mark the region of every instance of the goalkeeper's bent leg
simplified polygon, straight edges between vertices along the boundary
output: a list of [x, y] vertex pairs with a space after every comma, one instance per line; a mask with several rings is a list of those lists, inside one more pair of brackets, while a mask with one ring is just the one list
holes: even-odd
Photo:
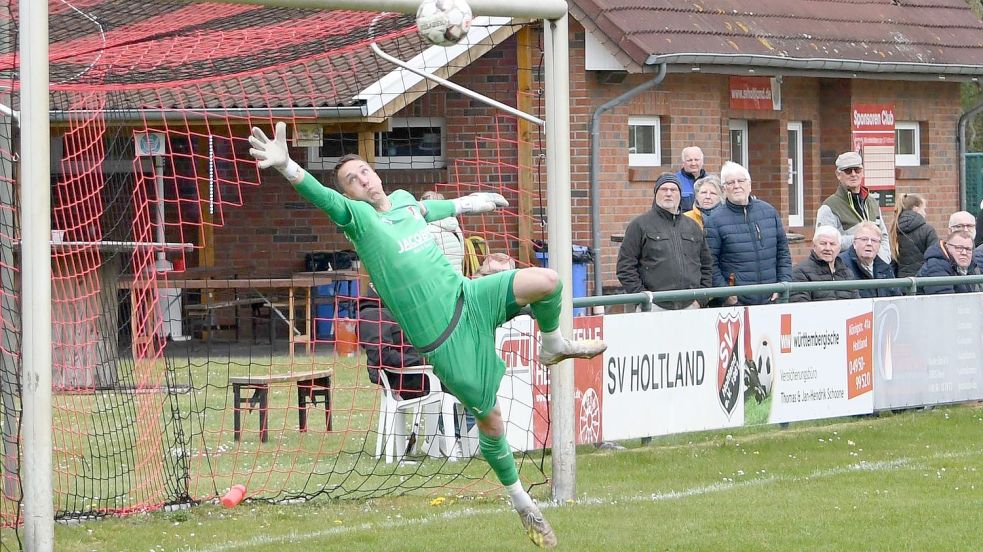
[[559, 326], [559, 319], [561, 311], [562, 293], [563, 288], [562, 283], [558, 281], [555, 288], [543, 298], [530, 304], [530, 308], [539, 325], [541, 332], [546, 333], [550, 333], [556, 331]]

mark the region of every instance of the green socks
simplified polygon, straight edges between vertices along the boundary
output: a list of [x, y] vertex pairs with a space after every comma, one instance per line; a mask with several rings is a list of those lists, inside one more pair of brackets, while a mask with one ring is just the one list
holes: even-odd
[[502, 435], [498, 437], [491, 437], [482, 432], [479, 432], [479, 447], [484, 457], [491, 467], [502, 484], [506, 486], [514, 484], [518, 479], [518, 474], [514, 458], [510, 449], [506, 436]]
[[562, 283], [558, 283], [555, 289], [543, 299], [530, 304], [530, 308], [538, 323], [541, 332], [551, 332], [558, 329], [559, 325], [559, 318], [561, 310], [561, 301]]

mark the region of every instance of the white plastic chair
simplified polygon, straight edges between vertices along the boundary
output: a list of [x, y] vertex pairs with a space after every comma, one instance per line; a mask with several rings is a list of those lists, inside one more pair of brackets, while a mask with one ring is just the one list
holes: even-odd
[[[429, 393], [420, 397], [409, 399], [403, 399], [392, 389], [386, 376], [380, 372], [381, 397], [376, 452], [376, 458], [384, 456], [386, 463], [399, 462], [407, 452], [407, 423], [412, 420], [414, 427], [409, 430], [417, 433], [416, 447], [431, 455], [441, 454], [450, 455], [454, 449], [454, 416], [456, 400], [452, 395], [443, 392], [440, 382], [429, 365], [406, 367], [398, 372], [402, 374], [422, 374], [428, 383]], [[441, 417], [444, 430], [440, 435], [436, 435], [437, 421]], [[422, 427], [416, 427], [422, 421]]]

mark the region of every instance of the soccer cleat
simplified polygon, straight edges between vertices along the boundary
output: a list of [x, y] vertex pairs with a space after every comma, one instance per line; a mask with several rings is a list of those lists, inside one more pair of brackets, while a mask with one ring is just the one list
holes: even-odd
[[531, 507], [518, 511], [519, 516], [527, 534], [534, 544], [541, 548], [553, 548], [557, 545], [557, 540], [552, 528], [545, 519], [537, 506], [534, 503]]
[[549, 351], [542, 344], [539, 349], [539, 362], [547, 366], [556, 364], [564, 360], [571, 358], [582, 358], [587, 359], [592, 358], [605, 351], [607, 346], [602, 340], [572, 340], [564, 339], [562, 347], [557, 351]]

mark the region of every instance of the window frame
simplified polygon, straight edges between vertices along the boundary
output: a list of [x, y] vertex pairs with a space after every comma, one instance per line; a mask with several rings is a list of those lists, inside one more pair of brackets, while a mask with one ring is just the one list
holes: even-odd
[[[392, 156], [380, 155], [382, 145], [381, 132], [374, 132], [373, 147], [375, 151], [374, 168], [380, 170], [405, 170], [428, 169], [441, 169], [446, 167], [447, 127], [446, 119], [442, 117], [405, 117], [390, 119], [390, 128], [440, 128], [440, 155], [428, 156]], [[307, 165], [311, 168], [326, 170], [332, 169], [341, 157], [321, 157], [319, 154], [321, 145], [307, 147]], [[343, 134], [358, 134], [357, 131]]]
[[[920, 144], [921, 138], [920, 123], [916, 121], [896, 121], [895, 126], [895, 166], [899, 167], [914, 166], [921, 166]], [[910, 154], [903, 154], [897, 153], [897, 149], [899, 141], [897, 136], [900, 131], [911, 131], [913, 134], [912, 141], [914, 152]]]
[[628, 154], [630, 167], [650, 167], [662, 165], [661, 152], [662, 148], [661, 141], [661, 116], [628, 116], [628, 129], [629, 135], [632, 131], [632, 127], [650, 127], [654, 128], [653, 139], [654, 152], [650, 153], [632, 153], [629, 147]]

